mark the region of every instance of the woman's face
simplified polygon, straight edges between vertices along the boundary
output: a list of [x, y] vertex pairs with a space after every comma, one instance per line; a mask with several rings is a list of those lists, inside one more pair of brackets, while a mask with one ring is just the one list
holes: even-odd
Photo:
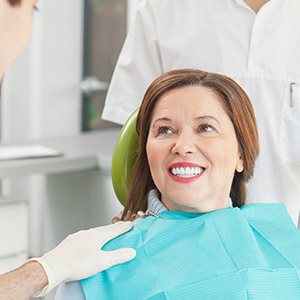
[[192, 86], [172, 90], [161, 96], [154, 110], [146, 147], [148, 160], [152, 177], [161, 194], [161, 200], [167, 208], [171, 210], [197, 212], [205, 212], [227, 207], [227, 203], [229, 196], [232, 182], [235, 171], [241, 172], [243, 168], [243, 162], [240, 158], [239, 148], [233, 124], [224, 110], [220, 101], [210, 89], [198, 86]]
[[37, 0], [22, 0], [21, 5], [11, 6], [7, 0], [1, 0], [0, 3], [0, 81], [4, 73], [12, 61], [26, 45], [29, 36], [31, 31], [33, 10]]

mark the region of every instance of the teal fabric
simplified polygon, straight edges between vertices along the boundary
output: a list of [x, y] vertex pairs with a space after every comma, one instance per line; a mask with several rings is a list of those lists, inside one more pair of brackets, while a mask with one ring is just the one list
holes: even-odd
[[134, 247], [137, 251], [137, 257], [133, 261], [120, 265], [81, 281], [85, 296], [87, 300], [120, 299], [199, 299], [214, 300], [223, 299], [238, 300], [242, 299], [269, 300], [300, 300], [300, 233], [290, 219], [283, 204], [249, 204], [239, 208], [229, 208], [202, 214], [168, 211], [159, 214], [159, 218], [148, 217], [135, 226], [131, 231], [111, 241], [104, 246], [103, 250], [110, 250], [121, 247]]

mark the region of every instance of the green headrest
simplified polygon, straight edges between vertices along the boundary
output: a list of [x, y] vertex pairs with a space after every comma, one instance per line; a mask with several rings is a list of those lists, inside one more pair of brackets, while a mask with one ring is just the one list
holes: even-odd
[[131, 175], [132, 168], [134, 164], [136, 158], [138, 142], [138, 137], [136, 131], [136, 119], [138, 112], [138, 108], [129, 118], [123, 127], [121, 131], [115, 146], [112, 157], [112, 180], [113, 186], [115, 193], [121, 204], [125, 205], [128, 195], [128, 190], [129, 182]]

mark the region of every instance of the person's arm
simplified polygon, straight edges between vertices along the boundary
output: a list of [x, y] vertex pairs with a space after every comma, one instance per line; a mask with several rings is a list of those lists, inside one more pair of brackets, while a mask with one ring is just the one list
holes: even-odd
[[102, 116], [103, 119], [120, 124], [124, 124], [133, 111], [139, 107], [146, 89], [153, 80], [164, 71], [163, 68], [158, 35], [156, 28], [155, 13], [152, 6], [151, 1], [143, 1], [139, 6], [136, 13], [132, 27], [129, 32], [117, 62], [109, 87]]
[[0, 276], [0, 300], [26, 300], [30, 297], [35, 294], [40, 290], [44, 288], [48, 283], [48, 279], [46, 274], [42, 266], [37, 262], [29, 262], [17, 269]]
[[70, 235], [55, 248], [39, 258], [33, 258], [26, 263], [20, 268], [4, 275], [0, 276], [0, 300], [25, 300], [32, 296], [37, 297], [45, 295], [58, 285], [64, 282], [79, 280], [86, 278], [111, 267], [117, 264], [126, 262], [134, 258], [136, 254], [135, 250], [131, 248], [125, 248], [112, 251], [103, 251], [101, 249], [107, 242], [131, 229], [133, 223], [129, 222], [122, 222], [110, 225], [77, 232], [77, 233]]

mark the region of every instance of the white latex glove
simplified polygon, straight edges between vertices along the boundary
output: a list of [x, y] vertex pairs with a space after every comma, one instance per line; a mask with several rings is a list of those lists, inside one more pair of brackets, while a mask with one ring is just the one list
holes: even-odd
[[41, 257], [39, 258], [33, 258], [28, 261], [36, 261], [42, 265], [48, 277], [48, 286], [47, 286], [33, 297], [39, 297], [48, 293], [59, 284], [63, 282], [79, 280], [86, 278], [111, 267], [118, 264], [126, 262], [133, 259], [136, 255], [136, 251], [131, 248], [124, 248], [111, 251], [105, 251], [101, 250], [102, 246], [112, 239], [128, 231], [132, 226], [132, 222], [121, 222], [110, 225], [81, 231], [70, 235], [55, 248]]

